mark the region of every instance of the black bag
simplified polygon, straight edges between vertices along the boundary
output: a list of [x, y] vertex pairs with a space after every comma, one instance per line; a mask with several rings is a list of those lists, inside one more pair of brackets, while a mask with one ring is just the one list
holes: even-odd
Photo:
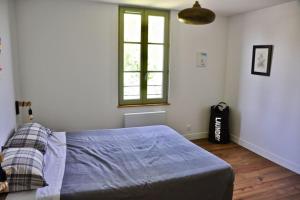
[[7, 181], [7, 177], [6, 173], [2, 168], [1, 163], [0, 165], [0, 182], [4, 182]]
[[224, 144], [228, 143], [230, 142], [229, 129], [229, 108], [226, 103], [222, 102], [221, 101], [218, 105], [212, 106], [211, 107], [211, 112], [209, 130], [209, 141], [213, 143]]

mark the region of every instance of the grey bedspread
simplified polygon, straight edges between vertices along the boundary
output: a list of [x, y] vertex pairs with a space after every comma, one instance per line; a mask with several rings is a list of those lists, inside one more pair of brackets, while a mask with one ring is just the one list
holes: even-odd
[[232, 198], [232, 188], [234, 177], [232, 170], [229, 164], [200, 148], [184, 138], [174, 130], [166, 126], [151, 126], [147, 127], [89, 131], [81, 132], [66, 133], [67, 148], [66, 165], [61, 192], [61, 200], [93, 200], [95, 199], [100, 200], [228, 200]]

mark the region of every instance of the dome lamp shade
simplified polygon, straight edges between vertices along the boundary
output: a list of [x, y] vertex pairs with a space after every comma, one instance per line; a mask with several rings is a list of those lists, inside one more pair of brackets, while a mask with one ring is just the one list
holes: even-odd
[[201, 7], [198, 1], [197, 0], [192, 8], [188, 8], [183, 10], [178, 13], [178, 17], [179, 21], [185, 23], [185, 24], [202, 25], [208, 24], [212, 23], [215, 19], [216, 16], [214, 12], [208, 9], [204, 8]]

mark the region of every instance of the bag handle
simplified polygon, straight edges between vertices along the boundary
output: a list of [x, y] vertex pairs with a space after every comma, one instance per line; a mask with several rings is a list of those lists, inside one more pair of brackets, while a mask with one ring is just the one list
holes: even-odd
[[223, 102], [221, 102], [217, 105], [219, 106], [223, 106], [221, 105], [227, 106], [227, 103]]
[[219, 110], [222, 111], [227, 107], [227, 104], [225, 102], [221, 102], [214, 107], [218, 107]]

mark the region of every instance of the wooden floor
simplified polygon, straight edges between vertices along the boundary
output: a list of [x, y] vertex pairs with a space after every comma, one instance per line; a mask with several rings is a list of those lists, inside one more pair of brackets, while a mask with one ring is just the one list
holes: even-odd
[[221, 158], [231, 164], [235, 173], [235, 179], [233, 199], [238, 200], [300, 200], [300, 176], [246, 149], [234, 143], [223, 145], [212, 144], [206, 140], [198, 140], [193, 142], [198, 145]]

